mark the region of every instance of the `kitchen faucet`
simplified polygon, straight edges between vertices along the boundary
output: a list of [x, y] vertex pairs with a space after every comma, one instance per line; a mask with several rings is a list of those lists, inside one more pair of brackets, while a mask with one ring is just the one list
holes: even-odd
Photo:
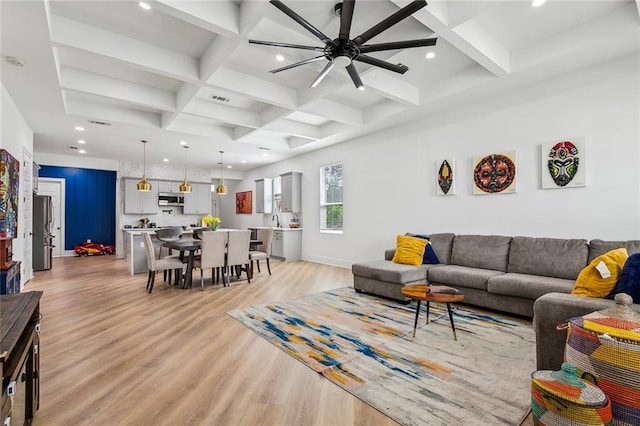
[[278, 222], [276, 222], [277, 228], [280, 228], [279, 216], [276, 214], [272, 216], [272, 222], [274, 219]]

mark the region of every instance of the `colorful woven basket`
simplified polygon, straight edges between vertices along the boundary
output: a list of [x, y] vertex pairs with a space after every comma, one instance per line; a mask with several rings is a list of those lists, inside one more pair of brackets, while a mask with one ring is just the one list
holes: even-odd
[[606, 425], [612, 425], [611, 405], [606, 395], [596, 386], [581, 379], [576, 375], [578, 371], [576, 367], [570, 363], [564, 362], [560, 371], [541, 370], [532, 373], [532, 397], [531, 402], [534, 425], [559, 426]]
[[620, 294], [615, 297], [616, 307], [596, 312], [580, 317], [572, 318], [569, 322], [569, 332], [565, 352], [565, 360], [575, 365], [579, 370], [582, 377], [592, 376], [599, 388], [603, 390], [611, 401], [614, 426], [640, 425], [640, 314], [629, 308], [633, 302], [631, 297], [625, 294]]

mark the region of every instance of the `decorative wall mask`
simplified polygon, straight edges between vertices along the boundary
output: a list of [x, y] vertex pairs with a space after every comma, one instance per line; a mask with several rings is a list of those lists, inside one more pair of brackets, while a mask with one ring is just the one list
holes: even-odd
[[555, 142], [541, 145], [541, 156], [542, 162], [541, 166], [542, 182], [542, 188], [563, 188], [585, 186], [585, 172], [586, 164], [584, 150], [584, 142], [578, 139]]
[[454, 178], [455, 162], [454, 158], [447, 158], [436, 161], [436, 195], [451, 195], [455, 194], [455, 182]]
[[516, 192], [516, 151], [492, 154], [482, 157], [474, 157], [473, 164], [474, 164], [473, 175], [474, 182], [473, 193], [476, 194], [512, 193]]

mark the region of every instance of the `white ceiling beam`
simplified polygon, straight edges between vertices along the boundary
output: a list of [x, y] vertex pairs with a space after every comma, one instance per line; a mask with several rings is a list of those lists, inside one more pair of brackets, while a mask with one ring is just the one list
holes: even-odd
[[68, 89], [91, 94], [119, 100], [164, 111], [173, 111], [175, 108], [175, 97], [173, 93], [166, 91], [121, 80], [103, 76], [79, 70], [65, 67], [61, 67], [60, 78], [60, 84], [62, 89]]
[[[471, 20], [465, 22], [456, 29], [448, 26], [446, 14], [443, 7], [431, 9], [431, 4], [413, 14], [412, 16], [442, 38], [492, 73], [497, 76], [504, 76], [510, 73], [509, 58], [508, 52], [504, 47], [494, 40], [491, 40], [486, 34], [482, 35], [479, 26]], [[405, 7], [409, 2], [408, 0], [390, 0], [399, 7]], [[480, 36], [482, 40], [478, 42], [472, 38], [476, 35]]]
[[321, 129], [316, 126], [285, 119], [283, 119], [271, 123], [263, 128], [267, 130], [288, 135], [311, 139], [320, 139], [322, 135]]
[[233, 139], [238, 142], [241, 142], [243, 138], [251, 134], [256, 130], [252, 128], [238, 127], [236, 127], [233, 132]]
[[[172, 122], [167, 130], [180, 133], [204, 136], [213, 140], [219, 143], [232, 142], [233, 138], [233, 128], [218, 125], [209, 120], [202, 119], [198, 117], [186, 115], [182, 115]], [[217, 158], [217, 149], [215, 152]]]
[[316, 141], [313, 139], [304, 138], [293, 136], [289, 138], [288, 139], [287, 143], [288, 145], [290, 150], [292, 150]]
[[374, 105], [365, 110], [365, 123], [374, 123], [385, 119], [391, 116], [394, 116], [408, 110], [409, 107], [390, 100], [385, 101]]
[[379, 69], [373, 69], [368, 72], [362, 74], [362, 80], [367, 90], [374, 90], [388, 98], [404, 104], [414, 105], [419, 105], [419, 89], [415, 86], [401, 79], [391, 75], [387, 72]]
[[220, 87], [226, 90], [241, 94], [268, 103], [286, 108], [296, 108], [297, 104], [297, 95], [295, 90], [284, 86], [272, 83], [256, 77], [221, 67], [217, 69], [208, 81], [209, 85]]
[[183, 109], [183, 113], [190, 114], [205, 118], [208, 118], [235, 125], [257, 128], [259, 124], [258, 114], [247, 110], [232, 107], [218, 104], [198, 99], [194, 99]]
[[330, 120], [353, 125], [363, 125], [363, 117], [362, 113], [359, 109], [347, 106], [340, 103], [331, 101], [324, 99], [317, 99], [300, 109], [301, 111], [326, 118]]
[[640, 0], [635, 0], [636, 8], [639, 15], [640, 15]]
[[274, 121], [276, 121], [285, 117], [291, 113], [290, 109], [275, 106], [271, 106], [263, 110], [260, 114], [260, 122], [262, 127]]
[[51, 20], [51, 41], [54, 46], [73, 48], [119, 60], [141, 69], [183, 81], [194, 82], [199, 81], [199, 61], [188, 56], [159, 47], [60, 16], [52, 15]]
[[100, 105], [93, 102], [89, 102], [81, 100], [68, 96], [66, 103], [66, 114], [75, 115], [82, 117], [88, 117], [96, 120], [117, 123], [124, 123], [146, 127], [157, 128], [160, 123], [160, 114], [131, 109], [126, 109], [109, 105]]
[[239, 18], [240, 10], [238, 5], [230, 0], [217, 0], [213, 2], [199, 1], [167, 0], [156, 0], [154, 8], [166, 14], [200, 27], [212, 32], [226, 36], [231, 37], [238, 35], [239, 31]]
[[346, 131], [354, 128], [355, 126], [333, 121], [325, 123], [321, 127], [321, 133], [323, 138], [335, 135]]

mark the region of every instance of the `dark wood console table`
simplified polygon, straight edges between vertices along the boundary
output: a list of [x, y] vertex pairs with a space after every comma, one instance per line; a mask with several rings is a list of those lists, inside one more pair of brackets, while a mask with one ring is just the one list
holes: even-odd
[[2, 390], [0, 404], [0, 419], [5, 425], [10, 417], [10, 425], [30, 425], [39, 404], [39, 361], [40, 357], [39, 344], [40, 319], [39, 304], [43, 292], [25, 292], [17, 294], [0, 295], [0, 372], [2, 376]]

